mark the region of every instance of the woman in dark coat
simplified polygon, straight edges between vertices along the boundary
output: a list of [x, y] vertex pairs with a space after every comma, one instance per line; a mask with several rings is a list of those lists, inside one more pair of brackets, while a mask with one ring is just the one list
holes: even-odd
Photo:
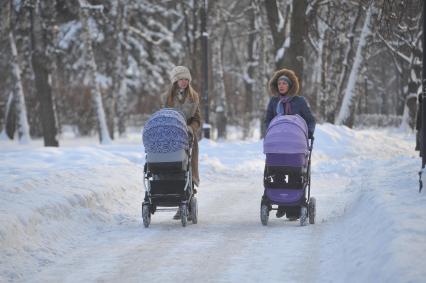
[[303, 97], [299, 95], [299, 80], [293, 71], [286, 69], [277, 70], [269, 82], [269, 88], [271, 97], [267, 109], [265, 121], [265, 131], [273, 118], [277, 115], [293, 115], [298, 114], [307, 122], [309, 139], [313, 137], [316, 122], [306, 101]]
[[[303, 97], [299, 95], [299, 80], [293, 71], [286, 69], [277, 70], [269, 82], [269, 88], [271, 96], [267, 109], [265, 121], [265, 132], [274, 117], [278, 115], [293, 115], [298, 114], [306, 121], [308, 128], [308, 137], [313, 138], [316, 122], [307, 103]], [[276, 215], [278, 217], [283, 217], [287, 212], [287, 217], [291, 220], [296, 220], [298, 214], [295, 210], [299, 208], [295, 207], [289, 207], [279, 206]]]

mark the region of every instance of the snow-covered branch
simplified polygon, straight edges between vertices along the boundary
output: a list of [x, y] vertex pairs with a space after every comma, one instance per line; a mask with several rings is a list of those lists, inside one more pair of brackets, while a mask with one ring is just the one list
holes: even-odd
[[384, 39], [380, 33], [376, 33], [376, 34], [388, 48], [390, 50], [396, 55], [405, 61], [410, 64], [411, 62], [411, 58], [407, 56], [401, 52], [397, 50], [386, 40]]

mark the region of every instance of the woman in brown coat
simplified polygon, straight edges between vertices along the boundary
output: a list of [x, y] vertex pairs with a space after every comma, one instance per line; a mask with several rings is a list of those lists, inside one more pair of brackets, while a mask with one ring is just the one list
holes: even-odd
[[[199, 105], [200, 101], [198, 93], [191, 87], [191, 75], [187, 67], [183, 66], [175, 66], [171, 72], [171, 86], [167, 93], [165, 106], [177, 109], [184, 113], [187, 122], [188, 130], [193, 135], [193, 143], [191, 164], [192, 168], [192, 177], [194, 185], [198, 187], [200, 182], [198, 168], [198, 158], [199, 152], [198, 145], [197, 132], [201, 124], [200, 107]], [[177, 214], [174, 218], [180, 219], [179, 210]], [[193, 192], [196, 192], [195, 187]]]

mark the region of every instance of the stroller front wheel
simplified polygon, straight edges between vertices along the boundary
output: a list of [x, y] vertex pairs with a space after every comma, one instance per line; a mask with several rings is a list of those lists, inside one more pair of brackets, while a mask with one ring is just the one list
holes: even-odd
[[260, 216], [261, 222], [265, 227], [268, 223], [269, 215], [269, 209], [267, 205], [266, 204], [262, 204], [261, 207], [260, 212]]

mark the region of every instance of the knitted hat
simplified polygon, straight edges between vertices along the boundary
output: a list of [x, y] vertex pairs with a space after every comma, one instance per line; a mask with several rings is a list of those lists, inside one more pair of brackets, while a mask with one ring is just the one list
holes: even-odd
[[293, 84], [292, 82], [287, 76], [283, 75], [279, 77], [277, 81], [277, 82], [281, 80], [285, 81], [289, 87], [290, 90]]
[[188, 68], [184, 66], [177, 66], [173, 68], [170, 74], [170, 78], [172, 82], [173, 83], [174, 83], [181, 79], [185, 79], [189, 80], [190, 83], [192, 79], [190, 72]]

